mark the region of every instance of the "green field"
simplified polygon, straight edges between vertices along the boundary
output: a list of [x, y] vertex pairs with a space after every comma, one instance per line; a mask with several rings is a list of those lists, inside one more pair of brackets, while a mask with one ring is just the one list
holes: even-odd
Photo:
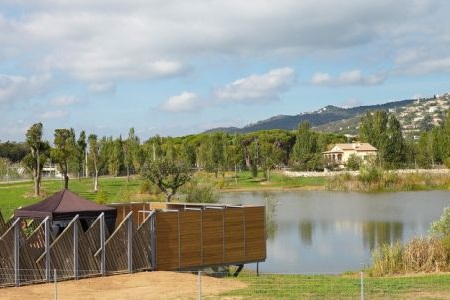
[[[194, 180], [199, 182], [211, 184], [220, 191], [258, 190], [269, 189], [300, 188], [311, 188], [309, 189], [324, 188], [327, 179], [310, 177], [294, 178], [285, 177], [280, 172], [272, 172], [270, 181], [265, 180], [260, 173], [258, 178], [253, 178], [250, 172], [239, 172], [236, 179], [233, 173], [219, 174], [217, 178], [212, 173], [198, 172], [194, 175]], [[34, 197], [34, 186], [32, 181], [27, 181], [12, 183], [0, 183], [0, 210], [5, 218], [9, 218], [16, 208], [26, 206], [38, 202], [63, 188], [63, 182], [59, 179], [48, 179], [42, 181], [41, 197]], [[147, 193], [141, 193], [143, 181], [138, 176], [132, 177], [129, 183], [125, 177], [99, 177], [99, 190], [102, 194], [102, 199], [105, 203], [128, 202], [134, 201], [138, 202], [143, 201], [161, 201], [164, 199], [162, 195], [151, 195]], [[69, 189], [85, 198], [95, 201], [99, 198], [99, 194], [93, 191], [93, 182], [92, 178], [82, 178], [81, 180], [75, 179], [70, 179], [69, 184]]]
[[[254, 274], [241, 274], [237, 279], [248, 284], [246, 288], [225, 293], [220, 297], [235, 299], [250, 298], [265, 299], [356, 299], [360, 298], [361, 292], [361, 282], [360, 273], [351, 275], [261, 275], [258, 277]], [[450, 298], [450, 275], [446, 274], [437, 274], [433, 275], [416, 275], [397, 277], [363, 277], [363, 293], [365, 298], [370, 299], [448, 299]]]

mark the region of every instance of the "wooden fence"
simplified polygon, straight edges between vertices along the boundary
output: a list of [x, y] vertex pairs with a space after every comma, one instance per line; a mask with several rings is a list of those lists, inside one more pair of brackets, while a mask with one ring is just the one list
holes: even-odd
[[115, 231], [109, 235], [103, 214], [98, 217], [85, 232], [77, 215], [57, 237], [50, 229], [51, 222], [48, 218], [30, 223], [32, 233], [22, 227], [22, 219], [5, 221], [0, 213], [0, 286], [20, 285], [35, 282], [53, 281], [55, 276], [60, 280], [150, 270], [197, 270], [205, 267], [248, 263], [262, 261], [266, 259], [265, 232], [265, 216], [264, 207], [181, 205], [169, 205], [164, 209], [153, 210], [148, 203], [134, 203], [114, 206], [118, 209], [118, 220]]

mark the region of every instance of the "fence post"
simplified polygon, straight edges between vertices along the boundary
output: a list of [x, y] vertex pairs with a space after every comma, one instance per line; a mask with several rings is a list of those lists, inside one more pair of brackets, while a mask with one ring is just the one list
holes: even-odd
[[100, 216], [100, 238], [101, 258], [101, 272], [102, 276], [105, 276], [106, 274], [106, 262], [105, 243], [105, 216], [103, 211]]
[[50, 282], [51, 278], [50, 259], [51, 259], [50, 254], [50, 221], [49, 217], [46, 217], [44, 221], [44, 227], [45, 251], [46, 255], [45, 256], [45, 276], [46, 282]]
[[361, 288], [361, 300], [364, 300], [364, 274], [362, 270], [360, 274]]
[[20, 285], [20, 226], [20, 218], [18, 218], [14, 223], [14, 273], [15, 285], [18, 286]]
[[199, 269], [198, 274], [198, 299], [201, 300], [202, 298], [202, 287], [201, 276], [201, 272]]
[[58, 298], [58, 294], [57, 283], [57, 273], [55, 268], [54, 270], [54, 278], [55, 294], [55, 300], [59, 299]]
[[79, 215], [75, 215], [75, 221], [73, 224], [73, 265], [73, 275], [75, 279], [78, 279], [79, 258], [79, 254], [78, 247], [79, 246], [78, 223]]
[[127, 238], [128, 264], [128, 269], [129, 273], [132, 273], [133, 271], [133, 266], [132, 245], [132, 233], [133, 235], [132, 228], [132, 220], [133, 222], [132, 214], [129, 214], [127, 222]]

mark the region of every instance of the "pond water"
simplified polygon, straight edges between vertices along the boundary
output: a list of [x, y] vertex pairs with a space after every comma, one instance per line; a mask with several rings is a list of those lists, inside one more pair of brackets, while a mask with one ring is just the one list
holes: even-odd
[[[426, 235], [431, 223], [440, 217], [444, 208], [450, 205], [450, 191], [405, 192], [391, 193], [357, 193], [310, 191], [277, 191], [275, 192], [250, 192], [226, 193], [221, 195], [221, 202], [232, 204], [255, 204], [266, 205], [267, 251], [267, 260], [259, 265], [259, 271], [271, 273], [326, 274], [360, 270], [362, 266], [371, 263], [371, 250], [384, 243], [406, 242], [413, 237]], [[256, 268], [256, 264], [249, 264], [248, 268]]]

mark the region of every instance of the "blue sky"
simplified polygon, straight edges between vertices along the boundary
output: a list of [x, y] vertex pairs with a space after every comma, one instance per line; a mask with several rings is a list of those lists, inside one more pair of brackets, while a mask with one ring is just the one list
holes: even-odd
[[180, 136], [222, 126], [241, 126], [280, 114], [292, 115], [315, 110], [330, 104], [340, 106], [367, 105], [449, 92], [450, 66], [450, 2], [443, 0], [379, 0], [375, 1], [297, 0], [222, 0], [163, 1], [159, 0], [0, 0], [0, 140], [23, 141], [26, 130], [36, 122], [43, 122], [46, 139], [52, 142], [54, 129], [73, 127], [78, 135], [81, 130], [101, 136], [127, 136], [130, 127], [134, 127], [138, 136], [144, 140], [157, 134], [164, 136]]

